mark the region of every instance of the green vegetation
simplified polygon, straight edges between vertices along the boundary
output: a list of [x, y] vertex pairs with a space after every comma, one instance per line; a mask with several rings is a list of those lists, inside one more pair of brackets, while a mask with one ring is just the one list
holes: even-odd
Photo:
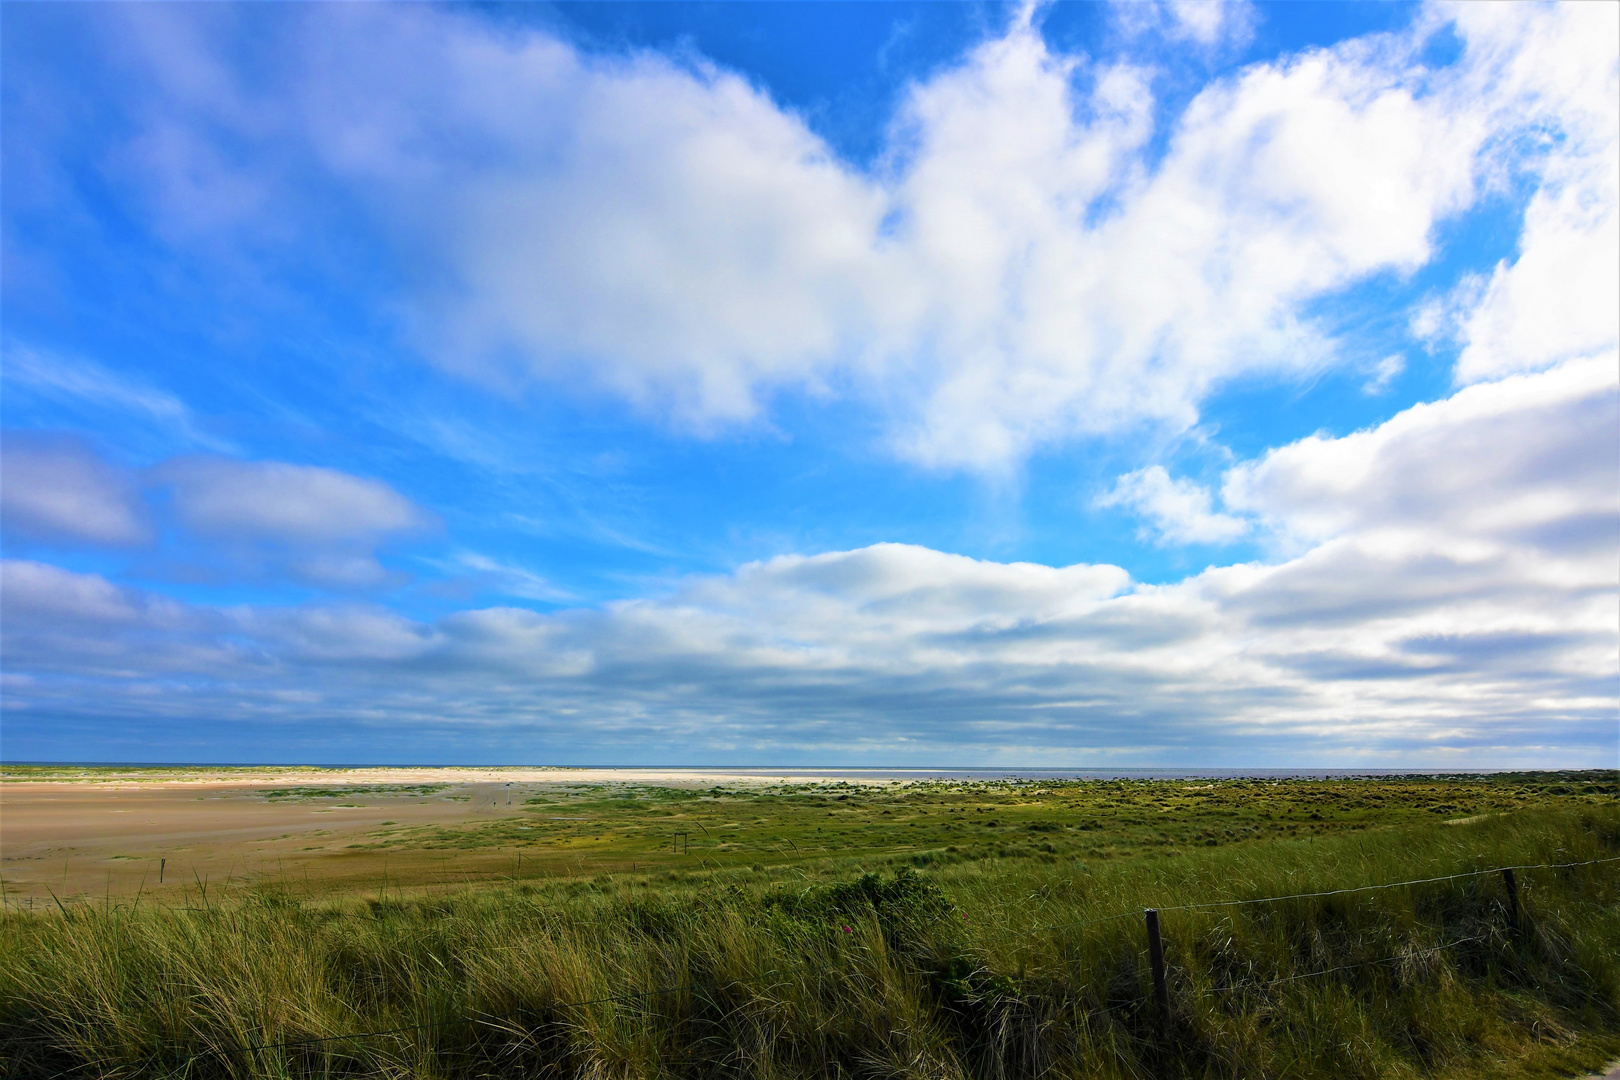
[[[1501, 874], [1473, 872], [1506, 865], [1583, 862], [1620, 856], [1620, 774], [1596, 773], [1381, 781], [808, 786], [754, 792], [584, 788], [529, 802], [521, 816], [389, 837], [388, 844], [442, 843], [533, 852], [531, 875], [454, 891], [380, 882], [367, 896], [321, 895], [287, 879], [194, 893], [183, 906], [106, 902], [7, 914], [0, 943], [0, 1056], [7, 1076], [1112, 1077], [1558, 1077], [1620, 1054], [1620, 862], [1518, 872], [1521, 911], [1513, 917]], [[1162, 908], [1172, 1010], [1166, 1022], [1155, 1007], [1141, 909]], [[1228, 907], [1194, 906], [1454, 875], [1472, 877]], [[554, 872], [556, 846], [573, 844], [583, 876]], [[690, 832], [691, 855], [671, 852], [675, 832]]]
[[524, 799], [525, 814], [452, 826], [426, 825], [377, 835], [372, 846], [380, 850], [521, 851], [542, 861], [551, 858], [556, 873], [577, 873], [583, 859], [593, 872], [659, 865], [715, 869], [763, 864], [839, 873], [903, 862], [920, 867], [998, 860], [1107, 860], [1282, 839], [1299, 839], [1504, 813], [1554, 802], [1611, 806], [1620, 795], [1614, 772], [1305, 781], [1291, 780], [921, 783], [881, 785], [838, 783], [745, 789], [583, 785]]
[[408, 795], [427, 796], [444, 790], [450, 786], [444, 783], [426, 783], [422, 784], [357, 784], [334, 788], [308, 786], [262, 789], [257, 794], [270, 799], [329, 799], [387, 795]]

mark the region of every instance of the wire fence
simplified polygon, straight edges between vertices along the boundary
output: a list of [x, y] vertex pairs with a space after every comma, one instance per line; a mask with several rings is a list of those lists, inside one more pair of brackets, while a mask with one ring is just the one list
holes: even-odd
[[[291, 1050], [339, 1042], [382, 1037], [457, 1026], [483, 1024], [505, 1030], [514, 1030], [512, 1021], [490, 1014], [478, 1013], [382, 1029], [327, 1036], [315, 1036], [198, 1051], [181, 1060], [182, 1069], [211, 1057], [228, 1058], [250, 1053]], [[1620, 862], [1620, 855], [1595, 859], [1560, 863], [1519, 864], [1397, 882], [1248, 899], [1167, 906], [1152, 910], [1159, 912], [1192, 911], [1314, 899], [1452, 881], [1516, 871], [1567, 869]], [[818, 964], [807, 961], [746, 977], [692, 982], [643, 990], [630, 990], [591, 998], [550, 1002], [551, 1009], [566, 1010], [619, 1001], [634, 1001], [686, 992], [723, 990], [735, 986], [752, 984], [795, 971], [817, 970]], [[1488, 940], [1484, 935], [1475, 935], [1432, 946], [1418, 947], [1399, 954], [1265, 980], [1233, 984], [1193, 991], [1202, 996], [1261, 990], [1356, 969], [1410, 960], [1414, 954], [1436, 954], [1467, 944]], [[1034, 932], [1106, 923], [1144, 915], [1140, 909], [1107, 916], [1037, 928]], [[1143, 1009], [1142, 1001], [1112, 1006], [1098, 1006], [1088, 1011], [1101, 1015]]]
[[[1492, 875], [1510, 871], [1545, 869], [1562, 869], [1620, 861], [1620, 855], [1597, 859], [1562, 863], [1518, 864], [1405, 881], [1248, 899], [1161, 906], [1154, 908], [1161, 913], [1237, 907], [1281, 902], [1290, 900], [1322, 898]], [[1101, 924], [1131, 917], [1140, 917], [1143, 909], [1133, 909], [1115, 914], [1033, 927], [1027, 932], [1036, 933]]]
[[1156, 910], [1163, 912], [1196, 910], [1251, 905], [1297, 899], [1319, 898], [1457, 880], [1513, 871], [1536, 869], [1560, 869], [1618, 861], [1620, 856], [1576, 862], [1537, 864], [1523, 864], [1464, 872], [1421, 879], [1348, 888], [1243, 900], [1223, 901], [1161, 907]]
[[1360, 968], [1409, 960], [1413, 954], [1434, 954], [1464, 944], [1488, 940], [1484, 934], [1454, 940], [1442, 945], [1419, 948], [1397, 955], [1342, 965], [1265, 981], [1243, 983], [1205, 989], [1201, 993], [1206, 996], [1221, 993], [1228, 993], [1254, 989], [1267, 989], [1283, 984]]

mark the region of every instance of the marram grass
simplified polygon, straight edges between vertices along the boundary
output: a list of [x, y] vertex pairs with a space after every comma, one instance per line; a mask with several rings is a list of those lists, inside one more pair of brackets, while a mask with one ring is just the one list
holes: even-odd
[[[266, 1077], [1175, 1077], [1292, 1078], [1550, 1076], [1620, 1050], [1620, 863], [1520, 872], [1521, 916], [1513, 920], [1498, 873], [1419, 885], [1233, 907], [1178, 907], [1425, 878], [1514, 864], [1585, 861], [1620, 855], [1620, 811], [1613, 804], [1514, 812], [1462, 825], [1421, 824], [1324, 838], [1264, 840], [1164, 857], [1105, 862], [989, 860], [823, 881], [739, 868], [707, 874], [481, 886], [452, 894], [333, 900], [301, 895], [293, 882], [267, 883], [222, 902], [198, 893], [183, 907], [124, 902], [6, 913], [0, 948], [0, 1049], [7, 1077], [83, 1076]], [[1172, 1010], [1164, 1018], [1154, 1004], [1141, 909], [1161, 907]]]

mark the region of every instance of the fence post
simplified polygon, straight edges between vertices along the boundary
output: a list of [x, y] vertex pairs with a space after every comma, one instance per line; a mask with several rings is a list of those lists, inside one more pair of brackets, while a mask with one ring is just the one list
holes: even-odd
[[1502, 871], [1508, 904], [1508, 910], [1511, 924], [1517, 928], [1520, 921], [1520, 900], [1518, 887], [1513, 869], [1508, 868]]
[[1150, 962], [1154, 986], [1154, 991], [1159, 1013], [1161, 1034], [1167, 1032], [1169, 1021], [1169, 1003], [1158, 909], [1146, 909], [1145, 914], [1149, 945]]
[[160, 886], [163, 882], [164, 872], [166, 865], [166, 858], [160, 858]]

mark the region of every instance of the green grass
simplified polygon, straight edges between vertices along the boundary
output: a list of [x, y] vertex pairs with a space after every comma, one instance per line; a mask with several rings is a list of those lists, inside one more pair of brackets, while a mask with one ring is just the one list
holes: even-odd
[[428, 796], [444, 790], [451, 785], [445, 783], [425, 783], [421, 784], [353, 784], [336, 788], [312, 786], [300, 786], [280, 788], [262, 789], [256, 793], [271, 800], [288, 799], [295, 800], [349, 798], [358, 796], [407, 795]]
[[[545, 876], [450, 891], [382, 886], [365, 896], [327, 896], [275, 879], [174, 906], [109, 902], [6, 915], [0, 946], [0, 1050], [7, 1076], [1114, 1077], [1553, 1077], [1620, 1054], [1620, 863], [1519, 873], [1523, 917], [1511, 919], [1500, 874], [1228, 908], [1174, 908], [1454, 874], [1513, 864], [1580, 861], [1620, 855], [1620, 777], [1615, 774], [1264, 784], [1003, 784], [689, 792], [596, 788], [529, 805], [521, 824], [557, 826], [531, 849], [592, 838], [592, 877]], [[1172, 1008], [1164, 1027], [1152, 1000], [1142, 908], [1162, 908]], [[678, 831], [694, 832], [691, 854], [630, 875], [601, 869]], [[473, 846], [511, 843], [508, 820], [422, 836]]]
[[676, 833], [687, 834], [679, 849], [692, 855], [668, 863], [719, 868], [762, 864], [844, 869], [907, 860], [920, 867], [1000, 858], [1110, 860], [1269, 840], [1316, 837], [1473, 817], [1550, 804], [1612, 804], [1620, 792], [1614, 772], [1318, 781], [1288, 780], [934, 783], [785, 785], [763, 789], [681, 789], [631, 785], [590, 785], [525, 799], [524, 815], [458, 825], [413, 827], [375, 838], [376, 850], [525, 851], [541, 857], [563, 851], [600, 869], [617, 870], [675, 855]]

